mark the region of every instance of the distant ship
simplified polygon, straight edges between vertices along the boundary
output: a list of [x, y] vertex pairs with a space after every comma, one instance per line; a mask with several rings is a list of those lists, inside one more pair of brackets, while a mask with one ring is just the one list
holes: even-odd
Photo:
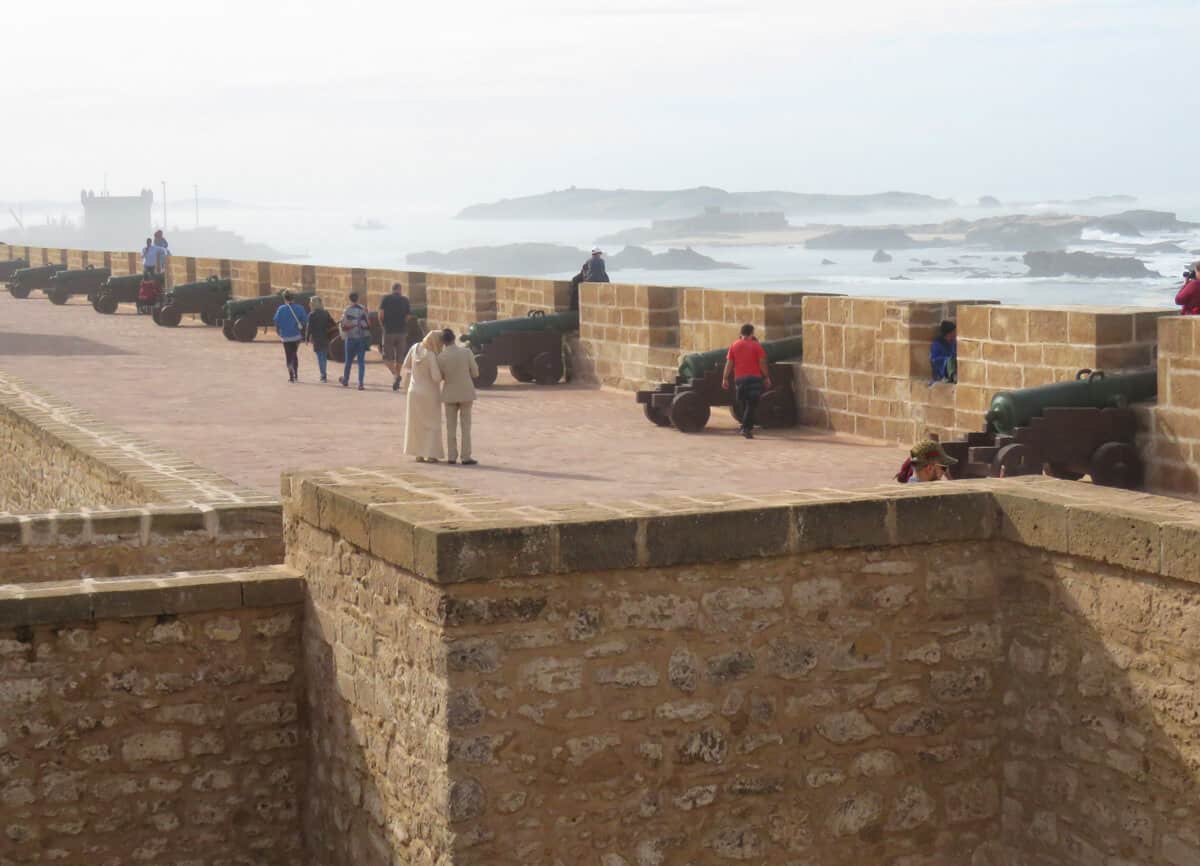
[[364, 221], [360, 220], [352, 226], [357, 230], [381, 230], [386, 229], [386, 225], [376, 218], [369, 218]]

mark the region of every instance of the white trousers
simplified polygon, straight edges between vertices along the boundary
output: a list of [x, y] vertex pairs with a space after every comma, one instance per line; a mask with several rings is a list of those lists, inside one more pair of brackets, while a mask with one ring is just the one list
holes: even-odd
[[471, 419], [472, 401], [456, 403], [445, 403], [445, 410], [447, 445], [447, 459], [451, 461], [457, 460], [459, 455], [457, 430], [461, 420], [461, 459], [466, 460], [471, 459], [472, 448], [471, 443]]

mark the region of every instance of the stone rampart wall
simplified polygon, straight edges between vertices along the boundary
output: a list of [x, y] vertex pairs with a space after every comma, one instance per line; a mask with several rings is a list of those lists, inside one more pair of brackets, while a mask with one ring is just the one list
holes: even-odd
[[1140, 449], [1148, 464], [1148, 481], [1151, 488], [1195, 496], [1200, 495], [1200, 317], [1172, 316], [1158, 320], [1158, 400], [1143, 414], [1145, 431], [1140, 443]]
[[[310, 840], [323, 863], [374, 862], [405, 855], [463, 864], [516, 864], [548, 859], [609, 864], [714, 862], [931, 863], [1032, 862], [1180, 864], [1197, 855], [1193, 826], [1200, 807], [1191, 789], [1196, 648], [1191, 610], [1200, 603], [1200, 507], [1040, 478], [755, 498], [705, 505], [688, 498], [543, 509], [463, 496], [415, 473], [347, 470], [284, 479], [289, 560], [314, 589], [306, 653], [321, 664], [308, 696], [314, 720], [314, 776], [339, 781], [310, 806]], [[383, 748], [390, 737], [402, 744], [398, 765]]]
[[232, 503], [213, 506], [145, 506], [96, 511], [0, 517], [0, 584], [25, 583], [261, 566], [282, 562], [283, 550], [279, 505], [252, 506]]
[[428, 274], [426, 288], [429, 328], [434, 330], [448, 327], [461, 334], [474, 322], [491, 321], [497, 318], [497, 277], [448, 274]]
[[264, 505], [274, 501], [271, 497], [241, 488], [229, 480], [97, 420], [93, 416], [9, 376], [0, 373], [0, 482], [0, 513], [62, 511], [150, 503], [184, 503]]
[[571, 286], [569, 281], [562, 281], [515, 277], [498, 277], [496, 282], [497, 318], [503, 319], [525, 316], [532, 311], [541, 311], [550, 313], [570, 310], [570, 294]]
[[3, 826], [0, 859], [14, 863], [253, 863], [283, 866], [302, 862], [301, 808], [306, 782], [303, 674], [299, 664], [303, 585], [293, 573], [277, 569], [177, 579], [104, 581], [81, 593], [78, 584], [37, 588], [0, 587], [0, 810]]

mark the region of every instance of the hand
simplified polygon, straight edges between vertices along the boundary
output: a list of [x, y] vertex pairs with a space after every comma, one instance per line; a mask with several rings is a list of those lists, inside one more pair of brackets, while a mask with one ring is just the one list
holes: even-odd
[[764, 391], [770, 390], [772, 386], [770, 378], [765, 376], [764, 381]]
[[731, 385], [729, 379], [725, 378], [722, 382], [722, 386], [723, 390], [730, 390]]

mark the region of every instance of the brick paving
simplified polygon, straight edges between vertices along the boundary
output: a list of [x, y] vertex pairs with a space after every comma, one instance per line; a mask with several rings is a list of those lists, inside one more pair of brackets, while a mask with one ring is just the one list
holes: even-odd
[[[254, 489], [277, 492], [281, 470], [349, 466], [384, 467], [411, 463], [402, 453], [404, 397], [391, 392], [391, 378], [374, 351], [369, 355], [366, 392], [318, 382], [312, 351], [301, 347], [301, 383], [288, 384], [279, 342], [265, 336], [250, 344], [228, 342], [219, 331], [187, 319], [178, 329], [164, 329], [124, 308], [115, 316], [98, 315], [82, 297], [58, 308], [36, 294], [23, 302], [0, 292], [0, 370], [10, 372], [110, 422]], [[740, 438], [726, 410], [717, 408], [706, 432], [688, 436], [646, 422], [631, 394], [573, 385], [546, 388], [515, 383], [503, 372], [495, 388], [481, 392], [476, 406], [474, 436], [478, 467], [438, 465], [419, 469], [460, 487], [526, 504], [623, 499], [657, 495], [869, 487], [889, 480], [903, 458], [904, 448], [811, 430], [762, 431], [752, 443]]]

